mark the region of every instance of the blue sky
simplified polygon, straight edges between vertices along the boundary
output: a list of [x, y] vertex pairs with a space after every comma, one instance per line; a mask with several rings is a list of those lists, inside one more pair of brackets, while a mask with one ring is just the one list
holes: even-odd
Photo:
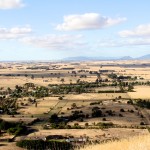
[[122, 1], [116, 0], [69, 0], [36, 0], [0, 0], [0, 60], [54, 60], [69, 57], [82, 56], [99, 57], [97, 56], [112, 57], [128, 56], [137, 57], [150, 53], [150, 10], [149, 12], [150, 1], [146, 0], [126, 0]]

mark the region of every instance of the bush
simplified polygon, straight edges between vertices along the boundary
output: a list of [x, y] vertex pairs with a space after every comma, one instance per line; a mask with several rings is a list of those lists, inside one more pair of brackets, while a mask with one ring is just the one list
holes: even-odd
[[133, 102], [134, 101], [130, 100], [126, 102], [128, 103], [126, 104], [131, 104], [132, 106]]
[[97, 109], [98, 110], [93, 110], [92, 113], [92, 117], [101, 117], [102, 115], [102, 111]]
[[119, 114], [119, 117], [123, 117], [123, 115], [121, 114]]
[[101, 128], [109, 128], [114, 126], [115, 125], [111, 122], [106, 123], [100, 122], [96, 124]]
[[120, 109], [120, 112], [125, 112], [125, 110], [124, 109]]
[[58, 115], [56, 114], [52, 114], [50, 118], [50, 122], [53, 123], [57, 121], [58, 119]]
[[106, 121], [106, 118], [101, 119], [104, 121]]
[[73, 147], [71, 143], [64, 142], [52, 141], [35, 140], [34, 140], [23, 140], [18, 142], [15, 144], [19, 147], [26, 148], [26, 149], [43, 150], [49, 149], [56, 150], [71, 150]]
[[134, 110], [130, 110], [131, 113], [134, 113]]
[[143, 100], [139, 99], [141, 100], [138, 100], [136, 104], [141, 107], [145, 108], [150, 109], [150, 101]]
[[2, 130], [6, 131], [10, 134], [17, 135], [24, 134], [22, 133], [26, 132], [27, 129], [26, 126], [25, 126], [21, 123], [8, 122], [3, 120], [1, 121], [0, 122], [0, 130]]
[[58, 99], [59, 100], [63, 100], [63, 97], [60, 96]]
[[144, 122], [140, 122], [140, 125], [145, 125], [145, 123]]
[[87, 123], [85, 123], [85, 126], [88, 127], [90, 125]]

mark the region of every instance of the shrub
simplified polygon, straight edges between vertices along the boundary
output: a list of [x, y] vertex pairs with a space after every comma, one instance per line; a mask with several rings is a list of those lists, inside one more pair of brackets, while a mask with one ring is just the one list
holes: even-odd
[[102, 115], [102, 111], [100, 110], [93, 110], [92, 113], [92, 117], [101, 117]]
[[134, 113], [134, 110], [130, 110], [131, 113]]
[[123, 115], [121, 114], [119, 114], [119, 117], [123, 117]]
[[140, 125], [145, 125], [145, 123], [144, 122], [140, 122]]
[[106, 121], [106, 118], [101, 119], [104, 121]]
[[90, 125], [87, 123], [85, 123], [85, 126], [88, 127]]
[[52, 141], [35, 140], [34, 140], [23, 140], [19, 141], [15, 144], [19, 147], [20, 147], [28, 149], [33, 149], [38, 150], [36, 149], [43, 150], [49, 149], [56, 150], [71, 150], [73, 147], [71, 143], [64, 142]]
[[106, 123], [100, 122], [96, 124], [101, 128], [109, 128], [114, 126], [115, 125], [111, 122]]
[[124, 109], [120, 109], [120, 112], [125, 112], [125, 110]]
[[63, 100], [63, 97], [61, 96], [57, 99], [59, 100]]

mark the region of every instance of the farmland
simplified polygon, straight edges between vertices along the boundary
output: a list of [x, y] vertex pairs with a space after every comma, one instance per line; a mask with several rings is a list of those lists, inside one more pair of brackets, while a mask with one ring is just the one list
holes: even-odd
[[[141, 134], [149, 134], [150, 122], [150, 75], [149, 71], [150, 69], [149, 62], [141, 61], [96, 61], [92, 62], [82, 62], [78, 63], [68, 62], [33, 62], [27, 63], [15, 62], [11, 63], [9, 62], [1, 63], [0, 76], [0, 116], [2, 120], [1, 123], [8, 122], [19, 123], [19, 127], [24, 129], [24, 125], [26, 127], [24, 131], [16, 129], [16, 125], [13, 124], [13, 130], [9, 128], [5, 129], [1, 124], [1, 135], [0, 140], [4, 139], [6, 132], [16, 136], [14, 140], [16, 142], [22, 139], [27, 140], [33, 140], [36, 136], [39, 140], [50, 136], [54, 140], [59, 140], [54, 136], [63, 136], [61, 140], [65, 141], [68, 138], [75, 138], [86, 137], [87, 141], [97, 142], [114, 139], [120, 139]], [[142, 64], [148, 64], [145, 66]], [[6, 138], [8, 140], [7, 135]]]

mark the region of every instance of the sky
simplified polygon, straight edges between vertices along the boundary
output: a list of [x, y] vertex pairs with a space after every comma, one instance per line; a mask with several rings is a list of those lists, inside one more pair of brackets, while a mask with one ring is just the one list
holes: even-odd
[[91, 57], [120, 57], [125, 56], [138, 57], [143, 55], [150, 54], [150, 1], [148, 0], [76, 0], [0, 0], [0, 61], [9, 60], [57, 60], [69, 57], [76, 57], [80, 56]]

